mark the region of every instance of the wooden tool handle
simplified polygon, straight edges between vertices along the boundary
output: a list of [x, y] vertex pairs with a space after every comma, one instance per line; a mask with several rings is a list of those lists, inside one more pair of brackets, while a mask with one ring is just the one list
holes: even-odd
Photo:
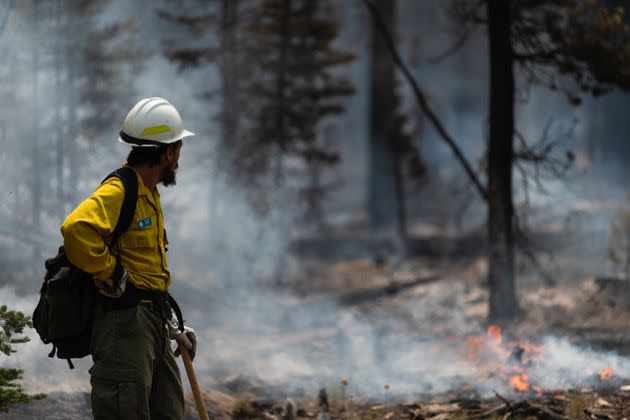
[[202, 398], [200, 390], [193, 367], [189, 352], [184, 346], [179, 346], [181, 354], [193, 394], [201, 420], [209, 420], [206, 407], [204, 402]]

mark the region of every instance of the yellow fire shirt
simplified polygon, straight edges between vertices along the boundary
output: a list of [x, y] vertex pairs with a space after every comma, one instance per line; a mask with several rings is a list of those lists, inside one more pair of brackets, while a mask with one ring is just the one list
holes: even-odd
[[[86, 200], [79, 205], [66, 219], [61, 227], [65, 250], [70, 262], [82, 270], [92, 275], [97, 279], [105, 281], [113, 272], [117, 258], [110, 253], [108, 246], [119, 216], [124, 196], [124, 186], [120, 179], [113, 177], [105, 182]], [[138, 196], [135, 212], [129, 229], [119, 237], [121, 265], [128, 271], [128, 280], [135, 286], [141, 289], [167, 291], [171, 281], [165, 254], [167, 242], [164, 227], [164, 221], [157, 188], [151, 191], [145, 186], [141, 178], [136, 172], [138, 183]]]

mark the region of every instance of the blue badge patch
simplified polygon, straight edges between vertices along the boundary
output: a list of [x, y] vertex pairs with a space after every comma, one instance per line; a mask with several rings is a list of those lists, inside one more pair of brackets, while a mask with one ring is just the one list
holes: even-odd
[[138, 220], [138, 225], [140, 229], [143, 229], [151, 226], [152, 225], [152, 221], [150, 217], [139, 221]]

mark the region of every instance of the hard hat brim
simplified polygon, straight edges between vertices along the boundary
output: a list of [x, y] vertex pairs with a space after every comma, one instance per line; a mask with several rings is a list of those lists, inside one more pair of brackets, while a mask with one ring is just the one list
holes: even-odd
[[180, 135], [180, 140], [182, 140], [186, 138], [195, 136], [195, 133], [191, 132], [187, 130], [183, 130], [181, 137]]
[[[195, 133], [192, 132], [184, 129], [180, 136], [177, 137], [168, 141], [164, 141], [163, 144], [169, 144], [195, 136]], [[140, 145], [127, 142], [119, 135], [117, 140], [121, 143], [135, 147], [159, 147], [159, 145], [153, 144]]]

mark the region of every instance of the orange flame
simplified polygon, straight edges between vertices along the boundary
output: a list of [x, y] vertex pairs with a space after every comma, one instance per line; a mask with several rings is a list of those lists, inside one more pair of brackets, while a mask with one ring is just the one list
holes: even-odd
[[601, 380], [605, 380], [609, 379], [614, 376], [613, 370], [609, 367], [604, 368], [599, 374], [599, 376]]
[[490, 325], [487, 330], [487, 334], [488, 336], [493, 338], [495, 342], [495, 344], [500, 344], [502, 340], [502, 335], [500, 327], [496, 325]]
[[[508, 382], [509, 388], [516, 392], [535, 392], [542, 395], [543, 389], [538, 383], [530, 384], [529, 379], [528, 367], [531, 363], [530, 357], [540, 355], [542, 351], [542, 346], [521, 342], [504, 340], [500, 326], [491, 325], [487, 327], [486, 335], [478, 336], [468, 336], [466, 341], [467, 345], [464, 350], [464, 356], [469, 360], [490, 369]], [[529, 359], [521, 360], [524, 352]]]
[[527, 373], [516, 375], [512, 375], [509, 380], [510, 386], [513, 389], [520, 392], [528, 392], [530, 387], [528, 382], [529, 378], [529, 374]]

